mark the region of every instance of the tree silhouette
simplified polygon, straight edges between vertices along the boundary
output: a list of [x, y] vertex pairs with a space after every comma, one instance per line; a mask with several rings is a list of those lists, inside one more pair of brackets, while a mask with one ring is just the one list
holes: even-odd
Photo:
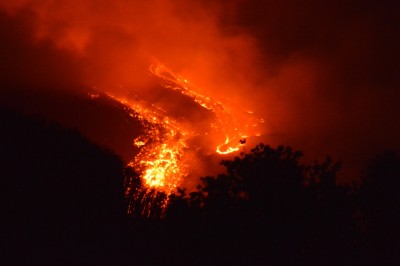
[[[334, 162], [328, 157], [323, 163], [316, 162], [312, 165], [304, 165], [299, 162], [303, 154], [288, 147], [280, 146], [275, 149], [263, 144], [259, 144], [247, 154], [242, 154], [232, 160], [222, 161], [227, 173], [201, 178], [201, 184], [196, 191], [188, 194], [181, 190], [179, 194], [172, 196], [167, 218], [178, 219], [176, 215], [180, 213], [193, 217], [204, 235], [212, 236], [214, 242], [222, 246], [226, 253], [243, 254], [244, 258], [255, 252], [262, 257], [254, 257], [254, 263], [270, 261], [271, 253], [280, 258], [281, 263], [293, 263], [300, 259], [309, 263], [322, 265], [333, 261], [337, 263], [341, 262], [340, 256], [344, 256], [351, 252], [351, 239], [354, 228], [351, 209], [349, 189], [336, 185], [336, 174], [340, 167], [340, 163]], [[292, 254], [288, 258], [285, 254]]]
[[147, 187], [143, 185], [143, 181], [139, 174], [136, 173], [132, 167], [129, 166], [125, 168], [125, 174], [124, 172], [125, 180], [124, 184], [125, 188], [125, 197], [127, 201], [128, 205], [128, 214], [134, 217], [141, 218], [151, 218], [156, 219], [161, 218], [164, 214], [164, 210], [167, 203], [167, 195], [152, 188]]
[[[108, 151], [96, 146], [73, 130], [65, 129], [50, 122], [0, 109], [0, 118], [2, 123], [0, 143], [0, 170], [2, 182], [0, 193], [2, 247], [5, 255], [0, 260], [3, 265], [43, 264], [60, 265], [90, 264], [107, 265], [122, 264], [179, 264], [234, 265], [241, 264], [264, 265], [350, 265], [399, 265], [400, 216], [400, 157], [398, 152], [386, 152], [371, 160], [359, 185], [352, 188], [337, 184], [336, 177], [341, 165], [330, 158], [308, 165], [302, 163], [302, 153], [285, 146], [274, 148], [261, 143], [246, 154], [221, 162], [227, 171], [218, 175], [201, 178], [199, 186], [192, 192], [180, 188], [167, 199], [166, 195], [145, 187], [139, 174], [128, 166], [123, 173], [121, 160]], [[132, 215], [128, 219], [126, 209]]]
[[400, 246], [400, 156], [399, 152], [393, 151], [387, 151], [378, 155], [370, 161], [366, 170], [362, 177], [362, 182], [358, 192], [362, 216], [362, 222], [365, 228], [367, 247], [367, 251], [373, 259], [373, 263], [379, 263], [383, 262], [389, 265], [395, 265], [400, 262], [400, 257], [398, 253]]

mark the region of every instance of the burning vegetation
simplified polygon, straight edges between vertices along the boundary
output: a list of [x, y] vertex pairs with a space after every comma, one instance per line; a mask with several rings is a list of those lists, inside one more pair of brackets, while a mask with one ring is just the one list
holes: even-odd
[[[158, 191], [168, 196], [176, 190], [194, 167], [194, 163], [201, 159], [201, 155], [217, 154], [224, 155], [236, 152], [246, 143], [246, 137], [258, 135], [258, 126], [264, 120], [255, 118], [252, 113], [223, 99], [218, 99], [191, 85], [186, 79], [175, 74], [161, 63], [155, 61], [149, 68], [150, 76], [161, 88], [167, 96], [167, 101], [158, 101], [150, 102], [136, 94], [129, 94], [125, 98], [110, 92], [107, 95], [122, 104], [131, 117], [139, 120], [143, 127], [143, 134], [133, 140], [133, 144], [141, 150], [127, 165], [138, 172], [145, 186], [152, 193], [140, 192], [131, 193], [136, 183], [132, 180], [127, 180], [126, 193], [127, 197], [137, 197], [140, 193], [142, 198], [154, 198]], [[182, 99], [186, 101], [189, 111], [174, 108], [175, 103], [181, 103]], [[148, 208], [144, 208], [143, 215], [148, 215]], [[133, 212], [131, 204], [127, 212]], [[167, 197], [164, 197], [165, 206]]]

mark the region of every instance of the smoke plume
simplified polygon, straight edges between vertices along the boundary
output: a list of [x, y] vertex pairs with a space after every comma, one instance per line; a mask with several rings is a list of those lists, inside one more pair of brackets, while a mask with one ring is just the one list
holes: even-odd
[[225, 98], [263, 118], [267, 124], [260, 141], [274, 145], [286, 144], [305, 151], [309, 158], [320, 158], [327, 154], [344, 161], [344, 167], [351, 174], [372, 154], [387, 148], [400, 148], [399, 138], [400, 130], [396, 115], [400, 113], [399, 76], [399, 21], [395, 2], [387, 1], [343, 1], [327, 2], [314, 0], [304, 1], [173, 1], [84, 0], [80, 1], [24, 0], [14, 1], [0, 0], [1, 62], [0, 82], [3, 88], [18, 85], [32, 88], [47, 87], [66, 89], [75, 87], [69, 84], [81, 84], [123, 96], [134, 91], [144, 94], [153, 90], [148, 78], [148, 66], [152, 60], [158, 60], [199, 88], [216, 97]]

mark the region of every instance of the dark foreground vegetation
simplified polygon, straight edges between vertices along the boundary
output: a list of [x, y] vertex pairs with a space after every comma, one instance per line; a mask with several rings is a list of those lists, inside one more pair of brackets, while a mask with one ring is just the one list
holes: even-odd
[[[96, 146], [76, 132], [39, 119], [27, 117], [0, 108], [1, 133], [0, 140], [1, 214], [0, 240], [1, 248], [0, 265], [371, 265], [400, 265], [400, 155], [391, 150], [373, 158], [363, 173], [361, 181], [355, 185], [341, 186], [336, 183], [336, 175], [341, 165], [328, 158], [322, 162], [304, 166], [300, 161], [302, 154], [287, 147], [274, 148], [261, 144], [248, 153], [229, 161], [222, 162], [227, 172], [214, 177], [205, 177], [196, 191], [190, 193], [182, 189], [170, 197], [168, 207], [163, 211], [156, 200], [149, 211], [150, 217], [141, 216], [143, 205], [132, 201], [144, 198], [135, 193], [146, 192], [136, 174], [130, 169], [123, 169], [123, 163], [112, 153]], [[124, 180], [131, 180], [132, 193], [124, 199]], [[133, 217], [126, 216], [127, 202], [133, 206]], [[160, 201], [164, 195], [158, 195]]]

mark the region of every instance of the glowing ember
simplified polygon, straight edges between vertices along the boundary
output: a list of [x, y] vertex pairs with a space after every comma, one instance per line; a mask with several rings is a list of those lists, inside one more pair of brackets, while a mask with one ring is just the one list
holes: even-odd
[[[132, 142], [141, 149], [139, 154], [129, 163], [141, 176], [145, 184], [148, 188], [170, 195], [181, 184], [183, 179], [189, 174], [190, 163], [194, 161], [193, 153], [186, 151], [193, 150], [200, 151], [204, 154], [215, 152], [222, 154], [228, 154], [238, 151], [240, 146], [245, 145], [247, 136], [256, 135], [255, 129], [262, 120], [253, 119], [252, 113], [221, 99], [216, 100], [202, 91], [190, 85], [187, 80], [173, 73], [158, 61], [150, 65], [150, 73], [164, 89], [171, 92], [175, 91], [179, 92], [178, 97], [184, 97], [189, 98], [199, 111], [203, 110], [211, 114], [212, 118], [194, 121], [183, 114], [168, 113], [160, 104], [146, 102], [135, 95], [123, 98], [108, 94], [112, 98], [123, 104], [132, 117], [139, 119], [144, 127], [144, 134]], [[207, 141], [195, 141], [200, 138]]]
[[134, 140], [133, 144], [141, 149], [139, 153], [128, 165], [132, 167], [138, 172], [143, 174], [141, 176], [148, 187], [153, 188], [168, 195], [180, 184], [182, 180], [188, 173], [184, 157], [184, 150], [188, 147], [185, 143], [189, 132], [178, 128], [175, 121], [171, 119], [164, 113], [160, 110], [156, 108], [153, 109], [125, 99], [120, 99], [110, 95], [109, 96], [125, 105], [132, 116], [140, 120], [144, 128], [144, 135]]
[[233, 146], [235, 147], [229, 146], [230, 141], [228, 136], [226, 139], [225, 143], [217, 146], [216, 152], [220, 154], [229, 154], [234, 152], [239, 151], [239, 147], [245, 145], [246, 140], [247, 136], [242, 136], [242, 137], [237, 146]]

